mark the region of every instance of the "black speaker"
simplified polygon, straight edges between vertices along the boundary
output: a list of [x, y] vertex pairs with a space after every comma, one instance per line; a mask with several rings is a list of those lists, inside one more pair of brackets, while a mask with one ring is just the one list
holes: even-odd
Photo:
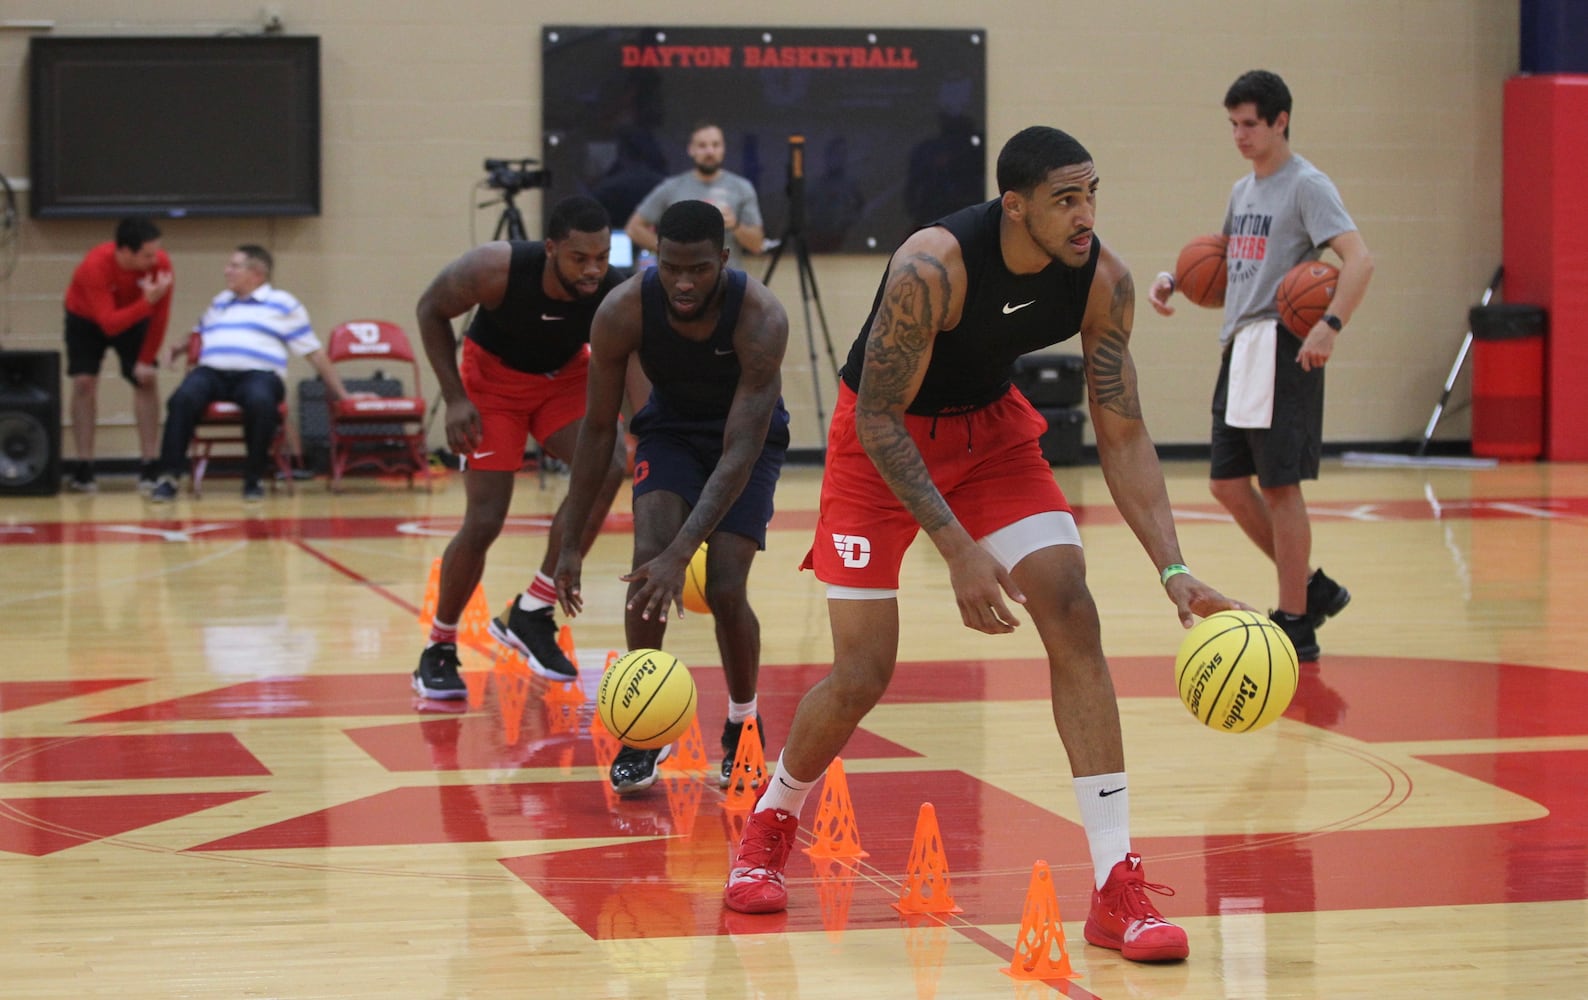
[[0, 495], [50, 495], [59, 492], [61, 481], [61, 360], [58, 351], [0, 351]]

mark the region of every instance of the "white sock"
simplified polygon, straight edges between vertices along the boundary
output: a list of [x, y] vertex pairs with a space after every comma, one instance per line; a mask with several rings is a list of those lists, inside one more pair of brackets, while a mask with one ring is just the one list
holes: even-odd
[[1074, 778], [1073, 783], [1093, 863], [1096, 886], [1101, 888], [1115, 865], [1130, 853], [1129, 816], [1129, 798], [1125, 772]]
[[757, 697], [753, 696], [748, 702], [741, 703], [730, 700], [727, 719], [731, 723], [741, 723], [755, 715], [757, 710]]
[[769, 780], [767, 789], [760, 800], [756, 811], [776, 809], [798, 816], [808, 795], [817, 781], [802, 781], [792, 778], [784, 769], [781, 753], [773, 776]]
[[544, 573], [537, 571], [532, 583], [518, 598], [518, 607], [525, 611], [535, 611], [552, 606], [556, 598], [555, 582]]

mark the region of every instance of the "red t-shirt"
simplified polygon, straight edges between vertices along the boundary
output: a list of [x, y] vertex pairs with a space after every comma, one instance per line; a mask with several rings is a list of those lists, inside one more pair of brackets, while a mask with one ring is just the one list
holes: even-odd
[[[115, 241], [108, 241], [91, 249], [76, 268], [65, 295], [65, 310], [93, 322], [108, 336], [113, 338], [144, 319], [149, 319], [149, 327], [140, 351], [139, 361], [153, 365], [165, 336], [174, 287], [156, 304], [150, 306], [138, 282], [147, 272], [123, 270], [115, 260]], [[158, 254], [155, 272], [172, 271], [172, 265], [168, 255], [162, 249]]]

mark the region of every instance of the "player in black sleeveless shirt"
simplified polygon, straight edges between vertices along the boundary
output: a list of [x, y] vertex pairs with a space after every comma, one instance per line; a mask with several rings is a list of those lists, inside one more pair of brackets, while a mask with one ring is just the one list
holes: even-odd
[[[568, 505], [570, 516], [554, 581], [566, 614], [581, 610], [581, 550], [571, 543], [578, 514], [593, 502], [598, 486], [597, 462], [609, 449], [630, 359], [637, 356], [653, 387], [651, 399], [631, 420], [630, 429], [638, 438], [634, 476], [635, 545], [625, 615], [628, 648], [661, 648], [671, 605], [681, 610], [685, 568], [702, 542], [708, 542], [705, 596], [712, 612], [730, 700], [722, 741], [724, 759], [720, 782], [726, 785], [745, 720], [755, 715], [760, 650], [759, 623], [748, 601], [747, 580], [755, 553], [764, 547], [774, 490], [789, 442], [788, 415], [781, 400], [781, 365], [789, 333], [786, 312], [764, 285], [740, 271], [726, 270], [725, 229], [721, 212], [708, 202], [690, 200], [669, 206], [658, 223], [658, 265], [621, 285], [600, 307], [593, 328], [587, 419], [579, 441]], [[622, 749], [611, 767], [611, 786], [622, 795], [639, 792], [653, 784], [668, 750]]]
[[1073, 516], [1037, 443], [1046, 423], [1010, 382], [1011, 364], [1019, 355], [1079, 335], [1100, 459], [1116, 504], [1154, 563], [1182, 623], [1237, 605], [1184, 571], [1160, 465], [1142, 418], [1129, 346], [1134, 296], [1130, 271], [1093, 233], [1098, 176], [1082, 145], [1058, 129], [1034, 126], [1011, 138], [997, 159], [1000, 198], [953, 214], [911, 235], [893, 256], [866, 326], [850, 352], [831, 427], [815, 543], [805, 562], [827, 586], [835, 652], [832, 673], [804, 695], [773, 778], [749, 821], [732, 863], [724, 902], [740, 912], [774, 912], [788, 903], [782, 876], [806, 794], [889, 684], [896, 662], [899, 631], [898, 566], [915, 534], [924, 528], [944, 559], [964, 625], [992, 635], [1011, 633], [1020, 624], [1009, 603], [1023, 603], [1048, 654], [1054, 716], [1068, 758], [1093, 860], [1094, 892], [1086, 939], [1138, 960], [1176, 960], [1188, 954], [1185, 932], [1164, 920], [1146, 897], [1140, 857], [1131, 852], [1123, 749], [1118, 713]]
[[[609, 271], [610, 224], [605, 210], [591, 198], [575, 197], [562, 200], [550, 212], [545, 242], [496, 241], [467, 252], [447, 266], [423, 293], [417, 309], [422, 341], [446, 402], [447, 444], [463, 461], [466, 504], [463, 524], [443, 554], [434, 624], [411, 683], [422, 697], [459, 700], [468, 693], [458, 672], [457, 633], [459, 620], [483, 573], [487, 553], [503, 526], [529, 435], [544, 451], [565, 461], [572, 457], [584, 410], [590, 326], [598, 305], [622, 279]], [[553, 610], [556, 594], [550, 577], [564, 539], [560, 527], [568, 515], [566, 501], [556, 513], [539, 574], [488, 626], [493, 637], [523, 653], [532, 671], [553, 680], [576, 680], [578, 670], [558, 646]], [[600, 485], [596, 497], [578, 520], [573, 543], [588, 550], [599, 530], [624, 475], [622, 452], [613, 451], [592, 461]], [[460, 371], [451, 320], [477, 307], [463, 349]]]

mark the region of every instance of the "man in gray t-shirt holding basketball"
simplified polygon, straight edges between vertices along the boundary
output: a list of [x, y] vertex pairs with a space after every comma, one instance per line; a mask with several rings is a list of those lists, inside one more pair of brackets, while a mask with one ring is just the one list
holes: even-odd
[[[1329, 177], [1289, 149], [1291, 95], [1281, 77], [1256, 69], [1241, 75], [1224, 98], [1237, 148], [1254, 170], [1234, 184], [1225, 217], [1227, 287], [1220, 340], [1223, 358], [1214, 397], [1210, 490], [1254, 543], [1277, 564], [1279, 606], [1269, 614], [1293, 642], [1301, 660], [1316, 660], [1320, 653], [1314, 629], [1347, 605], [1350, 593], [1311, 564], [1311, 528], [1300, 482], [1317, 478], [1321, 448], [1325, 364], [1340, 333], [1364, 297], [1373, 269], [1372, 257]], [[1285, 274], [1299, 262], [1317, 259], [1326, 246], [1342, 260], [1335, 293], [1326, 314], [1309, 330], [1290, 331], [1277, 321], [1276, 293]], [[1147, 295], [1155, 311], [1169, 316], [1175, 278], [1162, 272]]]
[[670, 206], [682, 200], [708, 201], [722, 211], [729, 240], [730, 256], [726, 267], [743, 270], [746, 266], [744, 255], [760, 253], [763, 249], [765, 234], [756, 191], [748, 179], [724, 169], [725, 141], [723, 130], [714, 123], [700, 122], [692, 129], [688, 148], [693, 170], [664, 179], [638, 206], [624, 227], [636, 249], [655, 253], [657, 246], [656, 223]]

